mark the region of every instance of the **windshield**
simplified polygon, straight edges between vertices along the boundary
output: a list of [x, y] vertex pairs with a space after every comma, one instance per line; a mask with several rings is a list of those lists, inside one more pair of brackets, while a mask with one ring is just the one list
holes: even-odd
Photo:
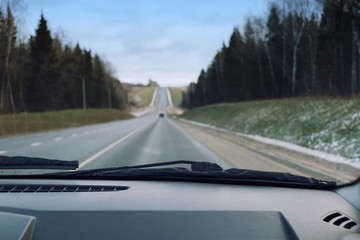
[[[0, 157], [28, 157], [33, 162], [40, 158], [53, 160], [78, 161], [78, 170], [110, 168], [168, 162], [180, 160], [217, 163], [223, 170], [232, 168], [256, 170], [259, 177], [262, 172], [287, 173], [320, 180], [347, 183], [359, 177], [360, 155], [360, 5], [355, 1], [309, 0], [293, 0], [272, 1], [268, 0], [184, 1], [141, 0], [131, 1], [76, 1], [4, 0], [0, 4]], [[13, 161], [11, 168], [17, 171], [1, 170], [1, 174], [34, 174], [24, 164]], [[46, 162], [37, 173], [47, 173], [46, 169], [55, 166]]]

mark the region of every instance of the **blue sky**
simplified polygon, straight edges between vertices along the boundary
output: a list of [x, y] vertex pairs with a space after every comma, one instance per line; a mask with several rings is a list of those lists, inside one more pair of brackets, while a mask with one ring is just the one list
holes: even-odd
[[234, 26], [243, 27], [246, 17], [255, 15], [260, 16], [266, 14], [269, 0], [185, 0], [179, 1], [161, 0], [25, 0], [26, 12], [23, 26], [26, 37], [33, 33], [39, 21], [41, 9], [53, 35], [57, 33], [64, 42], [73, 46], [78, 42], [84, 47], [101, 56], [110, 63], [115, 75], [123, 82], [140, 83], [147, 83], [149, 78], [155, 80], [162, 86], [184, 86], [196, 80], [202, 68], [206, 69], [223, 42], [227, 44]]

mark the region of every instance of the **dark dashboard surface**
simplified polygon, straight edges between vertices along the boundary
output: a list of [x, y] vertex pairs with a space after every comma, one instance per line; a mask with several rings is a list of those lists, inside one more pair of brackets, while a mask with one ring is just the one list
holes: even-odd
[[[339, 239], [350, 234], [359, 234], [360, 211], [334, 191], [280, 187], [232, 185], [203, 183], [155, 181], [105, 181], [83, 180], [26, 180], [2, 179], [0, 184], [8, 186], [33, 186], [34, 190], [40, 185], [52, 186], [53, 191], [35, 191], [30, 188], [26, 191], [20, 187], [11, 192], [7, 191], [0, 192], [0, 213], [1, 222], [8, 222], [0, 227], [1, 236], [9, 236], [9, 239], [30, 236], [34, 239]], [[59, 191], [66, 186], [69, 186], [68, 191]], [[81, 187], [82, 191], [76, 191], [76, 186]], [[90, 187], [94, 191], [86, 191]]]

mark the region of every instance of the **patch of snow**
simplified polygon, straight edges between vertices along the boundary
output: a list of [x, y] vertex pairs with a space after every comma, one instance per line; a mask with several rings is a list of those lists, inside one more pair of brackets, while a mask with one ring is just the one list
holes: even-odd
[[150, 104], [150, 107], [153, 107], [156, 99], [156, 96], [158, 92], [158, 87], [156, 87], [153, 94], [152, 100]]
[[351, 117], [351, 118], [353, 121], [356, 120], [360, 120], [360, 112], [356, 113], [354, 113]]
[[166, 91], [169, 105], [172, 106], [173, 106], [173, 104], [171, 96], [169, 89], [170, 88], [166, 88]]
[[311, 117], [308, 115], [304, 115], [300, 117], [301, 122], [302, 121], [306, 121], [310, 119]]
[[328, 161], [345, 164], [355, 167], [360, 169], [360, 159], [351, 159], [317, 150], [307, 148], [291, 143], [275, 139], [268, 138], [260, 136], [240, 133], [227, 130], [227, 129], [220, 128], [210, 125], [188, 120], [181, 118], [177, 118], [181, 121], [187, 122], [195, 125], [218, 130], [231, 133], [236, 134], [240, 136], [244, 136], [264, 143], [282, 147], [291, 150], [303, 153], [312, 156], [320, 158]]

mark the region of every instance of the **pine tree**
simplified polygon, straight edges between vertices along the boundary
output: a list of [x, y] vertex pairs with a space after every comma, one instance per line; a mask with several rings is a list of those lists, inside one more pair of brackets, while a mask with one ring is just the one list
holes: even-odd
[[229, 46], [227, 50], [226, 58], [225, 62], [224, 79], [224, 93], [226, 97], [226, 101], [232, 102], [242, 100], [244, 99], [243, 90], [243, 77], [242, 79], [243, 57], [242, 53], [243, 47], [243, 42], [242, 37], [238, 28], [234, 28], [234, 30], [230, 39]]
[[208, 88], [206, 78], [206, 74], [204, 70], [202, 69], [197, 82], [195, 89], [196, 99], [197, 97], [196, 105], [202, 106], [203, 105], [207, 105], [208, 103]]
[[93, 106], [90, 104], [95, 102], [95, 96], [96, 86], [94, 81], [93, 72], [93, 59], [91, 55], [91, 51], [90, 50], [88, 51], [84, 49], [83, 51], [82, 62], [82, 72], [81, 74], [84, 79], [86, 86], [86, 100], [89, 104], [89, 108]]
[[318, 39], [319, 43], [318, 56], [317, 58], [318, 62], [318, 74], [322, 93], [333, 95], [343, 95], [350, 92], [351, 78], [351, 60], [352, 44], [353, 40], [352, 35], [352, 30], [351, 17], [343, 11], [346, 10], [345, 1], [331, 1], [329, 0], [325, 2], [323, 12], [321, 19]]
[[44, 18], [42, 13], [35, 36], [30, 37], [30, 56], [29, 77], [27, 82], [28, 86], [27, 102], [30, 111], [42, 111], [50, 108], [51, 104], [49, 101], [54, 90], [52, 88], [51, 79], [49, 79], [49, 75], [50, 67], [54, 59], [53, 58], [54, 56], [52, 50], [52, 39], [49, 30], [47, 26], [47, 22]]
[[95, 86], [95, 95], [94, 99], [92, 103], [92, 106], [96, 108], [103, 108], [107, 106], [107, 92], [105, 87], [106, 81], [106, 75], [104, 67], [102, 62], [99, 56], [97, 55], [96, 54], [93, 60], [93, 75]]
[[259, 80], [259, 74], [257, 66], [257, 58], [256, 54], [257, 48], [254, 36], [254, 31], [252, 27], [249, 18], [244, 28], [244, 64], [246, 67], [243, 74], [245, 79], [247, 80], [246, 89], [247, 89], [246, 94], [246, 99], [255, 99], [259, 98], [259, 92], [262, 91], [261, 86], [262, 83]]
[[217, 90], [216, 97], [217, 95], [216, 102], [221, 102], [225, 101], [224, 90], [223, 82], [224, 80], [225, 63], [227, 47], [226, 47], [224, 43], [223, 46], [221, 50], [217, 53], [212, 64], [216, 75], [215, 77], [216, 79], [216, 88]]

